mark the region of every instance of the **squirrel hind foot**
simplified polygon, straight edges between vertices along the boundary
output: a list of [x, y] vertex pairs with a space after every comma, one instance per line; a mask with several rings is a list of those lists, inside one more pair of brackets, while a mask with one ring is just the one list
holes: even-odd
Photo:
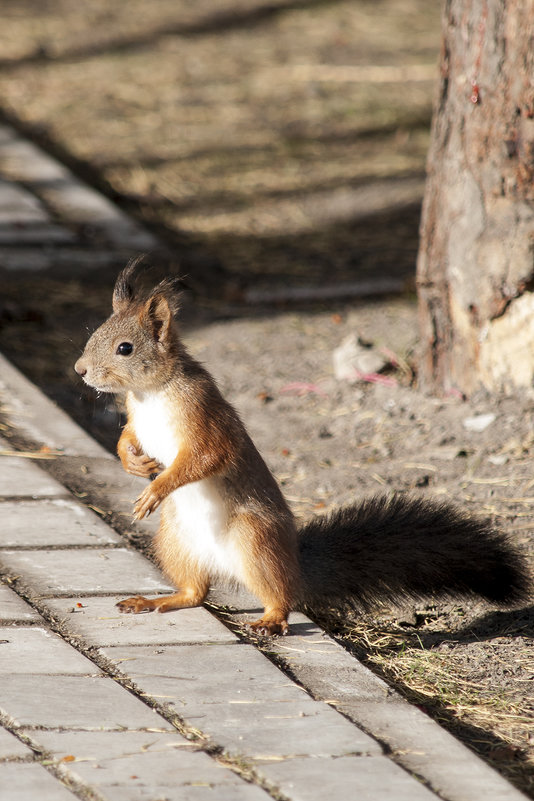
[[255, 633], [266, 636], [279, 635], [285, 636], [285, 635], [289, 634], [289, 627], [287, 619], [274, 617], [266, 614], [261, 619], [246, 624]]
[[131, 613], [136, 614], [154, 611], [158, 606], [157, 599], [148, 599], [142, 596], [136, 596], [119, 601], [116, 605], [121, 613]]

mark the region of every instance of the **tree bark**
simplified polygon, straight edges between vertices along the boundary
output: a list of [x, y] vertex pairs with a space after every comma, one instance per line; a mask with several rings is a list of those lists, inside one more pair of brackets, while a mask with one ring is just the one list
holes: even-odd
[[534, 0], [445, 0], [439, 87], [434, 113], [417, 272], [421, 339], [420, 382], [422, 388], [439, 394], [457, 392], [468, 395], [478, 388], [509, 391], [534, 384]]

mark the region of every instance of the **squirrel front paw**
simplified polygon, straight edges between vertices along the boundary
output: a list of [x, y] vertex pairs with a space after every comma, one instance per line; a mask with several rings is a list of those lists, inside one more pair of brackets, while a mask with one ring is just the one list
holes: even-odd
[[146, 488], [135, 502], [134, 511], [134, 518], [140, 520], [146, 516], [148, 516], [158, 508], [163, 498], [157, 490], [157, 485], [156, 487], [154, 482]]
[[130, 444], [125, 450], [123, 458], [123, 466], [127, 473], [141, 477], [147, 478], [154, 474], [159, 474], [163, 468], [161, 464], [156, 460], [142, 453], [138, 452], [134, 445]]

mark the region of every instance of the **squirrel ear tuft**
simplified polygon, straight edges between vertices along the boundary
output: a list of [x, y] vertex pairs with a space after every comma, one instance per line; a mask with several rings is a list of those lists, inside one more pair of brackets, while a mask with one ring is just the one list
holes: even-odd
[[166, 298], [169, 307], [173, 316], [177, 314], [180, 310], [182, 293], [178, 288], [184, 285], [184, 279], [178, 276], [164, 278], [159, 284], [157, 284], [149, 295], [149, 298], [162, 295]]
[[141, 310], [141, 322], [148, 327], [153, 337], [156, 342], [165, 342], [168, 337], [173, 318], [173, 311], [165, 294], [159, 293], [155, 293], [150, 295], [144, 304]]
[[116, 281], [113, 293], [112, 306], [115, 313], [125, 310], [130, 304], [134, 297], [135, 279], [135, 272], [138, 265], [144, 258], [145, 254], [130, 260], [127, 265], [120, 273]]

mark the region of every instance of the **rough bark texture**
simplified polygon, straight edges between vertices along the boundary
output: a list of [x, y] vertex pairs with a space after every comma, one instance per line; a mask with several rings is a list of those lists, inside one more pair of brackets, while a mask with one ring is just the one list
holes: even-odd
[[419, 303], [422, 349], [420, 367], [421, 386], [433, 392], [445, 393], [457, 390], [468, 395], [481, 386], [509, 391], [518, 386], [532, 386], [534, 382], [534, 0], [446, 0], [443, 15], [443, 31], [439, 89], [435, 108], [422, 222], [418, 272]]

